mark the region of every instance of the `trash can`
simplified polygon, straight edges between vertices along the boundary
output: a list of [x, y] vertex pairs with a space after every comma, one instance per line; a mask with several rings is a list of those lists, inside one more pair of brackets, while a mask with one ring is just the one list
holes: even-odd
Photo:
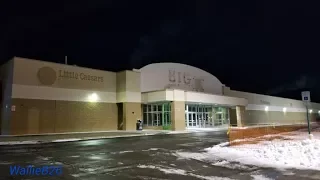
[[143, 125], [142, 120], [137, 120], [136, 126], [136, 130], [143, 130]]

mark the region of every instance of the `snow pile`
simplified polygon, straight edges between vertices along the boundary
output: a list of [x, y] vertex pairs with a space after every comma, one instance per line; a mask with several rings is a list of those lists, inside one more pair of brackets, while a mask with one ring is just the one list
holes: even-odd
[[305, 140], [286, 140], [288, 141], [281, 140], [267, 141], [261, 142], [263, 143], [228, 147], [219, 146], [213, 146], [215, 147], [205, 149], [207, 152], [208, 159], [212, 159], [210, 155], [229, 161], [238, 162], [244, 164], [250, 165], [254, 165], [266, 167], [287, 168], [309, 169], [320, 170], [320, 139], [307, 139]]
[[208, 176], [203, 176], [188, 172], [182, 169], [170, 168], [165, 168], [152, 165], [139, 165], [136, 167], [146, 169], [146, 168], [151, 169], [155, 169], [160, 171], [166, 174], [173, 174], [185, 176], [189, 176], [201, 179], [208, 180], [234, 180], [226, 177]]

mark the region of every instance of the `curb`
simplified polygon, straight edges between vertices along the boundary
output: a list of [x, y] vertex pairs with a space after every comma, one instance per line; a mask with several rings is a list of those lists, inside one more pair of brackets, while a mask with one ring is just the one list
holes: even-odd
[[93, 137], [75, 138], [65, 139], [61, 139], [43, 140], [45, 141], [40, 140], [36, 140], [18, 141], [6, 141], [9, 143], [4, 142], [0, 143], [0, 147], [12, 147], [16, 145], [37, 145], [41, 144], [58, 143], [70, 142], [83, 141], [90, 140], [109, 139], [119, 138], [134, 137], [148, 136], [157, 135], [170, 135], [170, 133], [166, 132], [159, 132], [161, 133], [156, 133], [134, 134], [128, 135], [110, 136], [101, 136]]

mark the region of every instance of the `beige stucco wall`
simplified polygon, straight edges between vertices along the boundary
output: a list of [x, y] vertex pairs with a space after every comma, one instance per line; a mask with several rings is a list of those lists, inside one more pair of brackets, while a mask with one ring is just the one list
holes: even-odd
[[117, 105], [113, 103], [100, 103], [78, 102], [46, 100], [18, 99], [12, 99], [13, 103], [16, 104], [15, 111], [11, 113], [10, 128], [10, 135], [33, 134], [53, 133], [76, 132], [102, 131], [111, 130], [117, 130]]
[[[12, 96], [8, 96], [16, 110], [8, 112], [11, 116], [8, 120], [8, 127], [5, 127], [9, 134], [34, 134], [51, 133], [74, 132], [94, 131], [117, 130], [123, 122], [122, 130], [135, 130], [135, 124], [137, 119], [141, 119], [141, 103], [140, 80], [140, 72], [126, 71], [117, 73], [61, 64], [47, 62], [29, 59], [15, 57], [12, 61], [14, 66], [11, 80], [12, 88]], [[89, 97], [94, 94], [97, 95], [98, 99], [92, 102]], [[118, 112], [117, 100], [119, 100], [122, 109], [121, 113]]]
[[[297, 100], [285, 98], [271, 96], [252, 93], [231, 90], [227, 87], [225, 87], [224, 90], [225, 95], [243, 98], [245, 98], [248, 100], [248, 104], [245, 109], [245, 116], [242, 121], [244, 125], [248, 126], [252, 125], [275, 124], [294, 124], [307, 123], [306, 113], [306, 109], [305, 105], [301, 100]], [[309, 109], [312, 109], [312, 113], [310, 113], [310, 121], [315, 121], [316, 117], [319, 116], [320, 104], [316, 103], [310, 103]]]
[[129, 102], [125, 102], [127, 103], [118, 103], [117, 105], [119, 110], [118, 113], [119, 118], [118, 123], [118, 129], [123, 130], [136, 130], [136, 124], [137, 120], [142, 118], [141, 109], [141, 103]]
[[140, 85], [141, 81], [140, 78], [140, 74], [139, 72], [131, 71], [121, 71], [116, 74], [117, 84], [116, 82], [117, 96], [117, 102], [121, 103], [122, 102], [136, 102], [141, 103], [141, 94]]
[[[298, 112], [285, 112], [287, 113], [282, 112], [272, 111], [267, 112], [263, 111], [247, 110], [245, 113], [245, 125], [253, 125], [262, 124], [260, 125], [267, 124], [300, 124], [307, 123], [307, 120], [306, 113]], [[315, 121], [316, 116], [316, 112], [309, 115], [311, 121]]]

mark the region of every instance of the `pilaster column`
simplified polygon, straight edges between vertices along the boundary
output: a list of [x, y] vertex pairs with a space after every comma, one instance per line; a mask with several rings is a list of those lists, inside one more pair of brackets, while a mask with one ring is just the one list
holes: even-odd
[[237, 127], [243, 127], [244, 123], [245, 113], [245, 107], [243, 106], [236, 106], [236, 111], [237, 123]]
[[172, 130], [177, 131], [181, 130], [185, 130], [186, 126], [185, 125], [185, 102], [183, 101], [173, 101], [171, 104], [171, 114]]

